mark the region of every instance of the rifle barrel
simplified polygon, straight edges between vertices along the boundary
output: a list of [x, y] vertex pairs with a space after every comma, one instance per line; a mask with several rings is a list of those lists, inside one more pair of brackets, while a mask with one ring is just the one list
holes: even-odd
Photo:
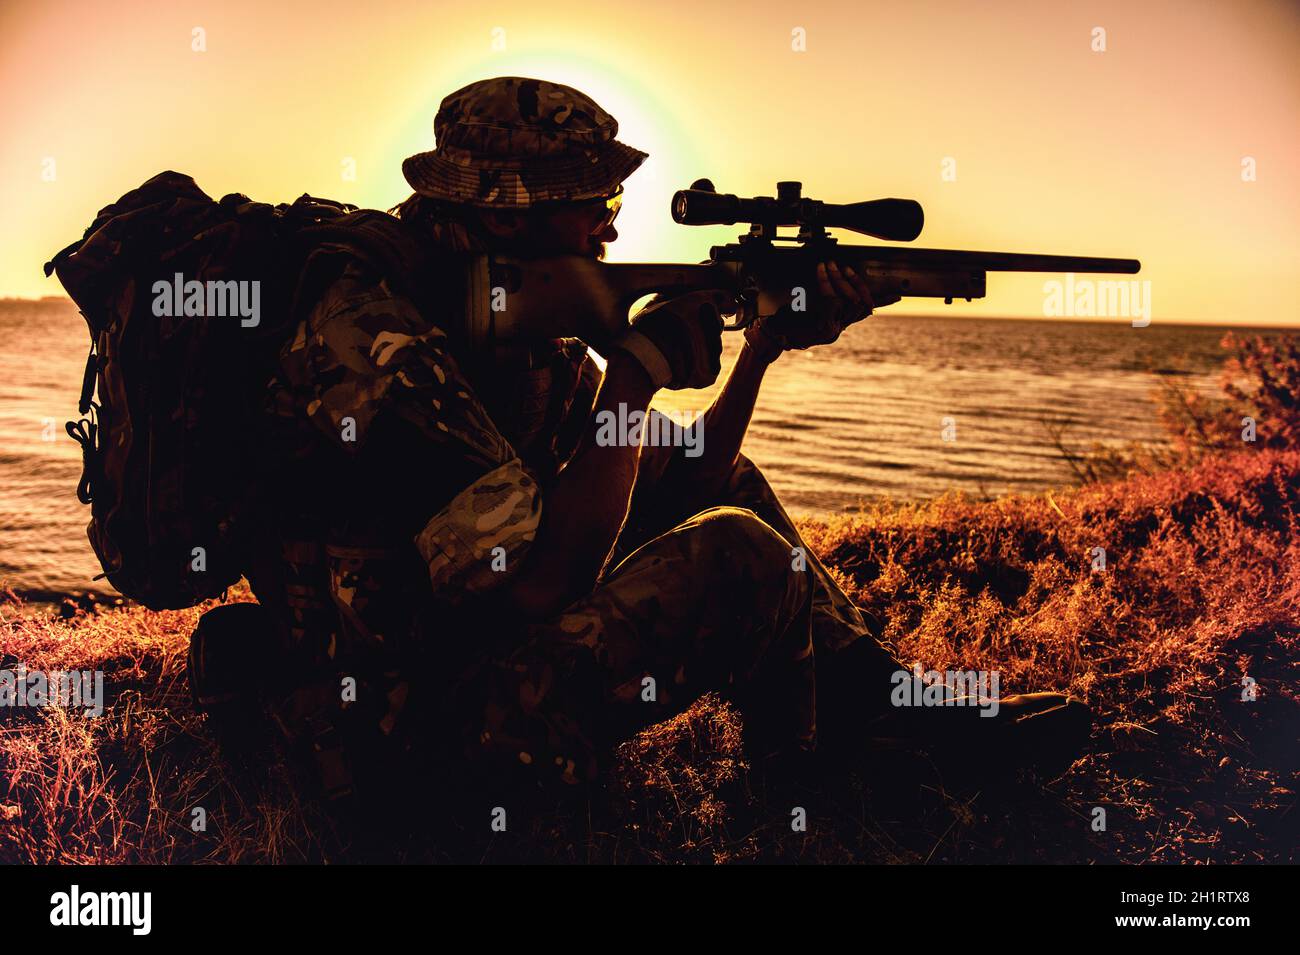
[[1140, 261], [1135, 259], [1042, 254], [930, 249], [886, 246], [840, 246], [836, 251], [842, 254], [846, 253], [862, 261], [874, 261], [896, 265], [937, 268], [956, 268], [991, 271], [1112, 273], [1137, 274], [1141, 267]]

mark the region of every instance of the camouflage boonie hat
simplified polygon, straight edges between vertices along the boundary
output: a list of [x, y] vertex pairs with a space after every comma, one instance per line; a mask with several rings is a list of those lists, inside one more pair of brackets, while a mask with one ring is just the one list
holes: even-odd
[[518, 77], [501, 77], [475, 82], [445, 97], [433, 122], [437, 149], [405, 159], [402, 172], [417, 194], [444, 201], [496, 208], [526, 208], [539, 201], [591, 199], [610, 195], [649, 155], [615, 140], [619, 123], [584, 93], [557, 83]]

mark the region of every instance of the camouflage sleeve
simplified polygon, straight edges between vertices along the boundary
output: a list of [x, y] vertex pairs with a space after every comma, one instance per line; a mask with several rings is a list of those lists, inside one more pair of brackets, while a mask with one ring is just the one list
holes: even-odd
[[518, 460], [513, 460], [485, 475], [461, 492], [442, 510], [432, 518], [416, 538], [416, 545], [428, 566], [434, 592], [445, 593], [455, 600], [465, 593], [481, 595], [508, 579], [516, 569], [537, 532], [541, 507], [540, 490]]
[[353, 453], [363, 450], [381, 414], [405, 422], [434, 444], [447, 447], [487, 471], [515, 458], [515, 451], [503, 437], [461, 373], [447, 347], [447, 335], [424, 318], [410, 301], [391, 293], [383, 283], [369, 279], [356, 265], [350, 265], [324, 292], [298, 328], [282, 357], [282, 371], [305, 401], [307, 416], [342, 450]]
[[541, 510], [541, 492], [474, 393], [448, 348], [447, 336], [418, 312], [418, 308], [351, 264], [324, 291], [282, 354], [281, 368], [312, 423], [342, 450], [353, 455], [370, 448], [376, 468], [390, 468], [391, 488], [408, 522], [416, 546], [427, 562], [434, 590], [457, 599], [462, 591], [481, 592], [509, 578], [535, 535]]

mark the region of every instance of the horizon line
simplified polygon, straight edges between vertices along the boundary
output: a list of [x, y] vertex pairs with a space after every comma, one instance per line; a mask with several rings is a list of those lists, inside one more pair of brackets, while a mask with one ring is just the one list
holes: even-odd
[[[1131, 320], [1096, 317], [1073, 317], [1012, 314], [998, 315], [977, 315], [943, 312], [890, 311], [887, 315], [908, 318], [954, 318], [963, 320], [1032, 321], [1072, 324], [1131, 326]], [[1153, 319], [1150, 324], [1172, 325], [1178, 327], [1240, 328], [1254, 330], [1291, 330], [1300, 331], [1300, 324], [1263, 324], [1225, 323], [1221, 321], [1205, 321], [1190, 319]], [[62, 302], [75, 306], [73, 300], [64, 294], [37, 297], [19, 296], [0, 296], [0, 304], [11, 303], [30, 303]]]

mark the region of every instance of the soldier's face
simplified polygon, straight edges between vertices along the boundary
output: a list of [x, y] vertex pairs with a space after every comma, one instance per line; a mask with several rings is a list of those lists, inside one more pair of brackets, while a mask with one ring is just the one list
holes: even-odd
[[616, 196], [579, 202], [551, 203], [537, 206], [523, 213], [506, 211], [480, 213], [480, 220], [497, 249], [515, 254], [534, 255], [577, 255], [603, 259], [607, 244], [619, 238], [613, 222], [621, 202], [621, 189]]
[[606, 245], [619, 237], [604, 200], [591, 203], [578, 203], [551, 210], [542, 218], [539, 243], [552, 249], [555, 254], [585, 255], [600, 259], [604, 259]]

